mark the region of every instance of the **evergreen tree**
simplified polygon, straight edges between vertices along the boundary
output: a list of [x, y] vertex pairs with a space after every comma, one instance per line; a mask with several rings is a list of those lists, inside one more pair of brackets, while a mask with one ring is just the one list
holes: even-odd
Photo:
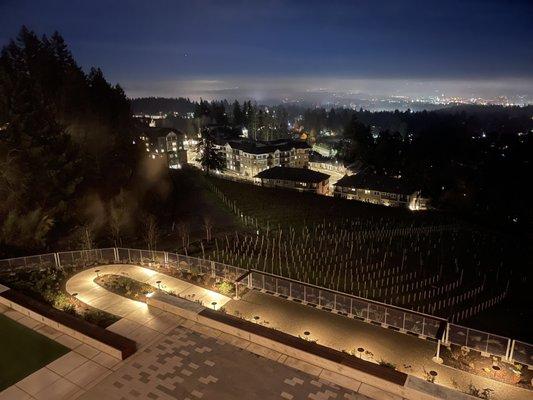
[[215, 171], [222, 171], [226, 169], [225, 160], [222, 154], [219, 153], [215, 148], [211, 140], [204, 138], [198, 145], [198, 151], [199, 157], [197, 160], [201, 164], [203, 168], [206, 172]]

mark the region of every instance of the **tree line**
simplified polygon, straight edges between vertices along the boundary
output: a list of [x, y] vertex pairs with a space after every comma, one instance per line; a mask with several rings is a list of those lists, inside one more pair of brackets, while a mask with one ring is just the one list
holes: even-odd
[[[101, 203], [113, 202], [134, 174], [137, 166], [137, 152], [132, 140], [134, 131], [129, 101], [119, 85], [110, 85], [99, 68], [93, 68], [87, 73], [77, 64], [61, 35], [57, 32], [40, 37], [24, 26], [16, 38], [3, 47], [0, 57], [0, 255], [25, 253], [46, 248], [81, 228], [88, 218], [88, 214]], [[97, 219], [119, 218], [105, 206]]]

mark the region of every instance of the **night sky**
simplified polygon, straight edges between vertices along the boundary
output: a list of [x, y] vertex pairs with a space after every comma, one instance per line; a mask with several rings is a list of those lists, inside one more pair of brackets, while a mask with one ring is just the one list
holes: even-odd
[[0, 43], [5, 44], [25, 24], [39, 33], [61, 32], [82, 67], [100, 66], [110, 80], [121, 83], [130, 96], [151, 95], [206, 97], [234, 96], [281, 97], [300, 93], [341, 91], [382, 95], [430, 95], [440, 92], [450, 95], [524, 95], [533, 97], [533, 1], [331, 1], [159, 1], [46, 1], [0, 0]]

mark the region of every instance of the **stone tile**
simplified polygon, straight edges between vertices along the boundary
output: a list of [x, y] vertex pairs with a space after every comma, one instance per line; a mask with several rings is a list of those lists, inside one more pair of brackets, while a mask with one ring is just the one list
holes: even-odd
[[22, 390], [15, 385], [12, 385], [6, 389], [1, 392], [0, 393], [0, 400], [26, 400], [31, 399], [31, 396], [27, 393]]
[[254, 353], [263, 357], [268, 358], [275, 361], [276, 360], [281, 356], [281, 353], [263, 346], [253, 343], [251, 343], [246, 349], [246, 350]]
[[140, 327], [135, 330], [126, 336], [128, 337], [136, 342], [141, 346], [143, 346], [147, 344], [161, 334], [159, 332], [141, 325]]
[[79, 391], [81, 388], [74, 384], [63, 378], [61, 378], [56, 381], [41, 391], [37, 393], [34, 397], [38, 400], [50, 400], [71, 399], [71, 395]]
[[22, 390], [33, 396], [53, 383], [61, 377], [52, 371], [46, 368], [42, 368], [20, 381], [16, 385]]
[[153, 307], [147, 306], [146, 308], [130, 313], [125, 316], [126, 319], [134, 321], [142, 325], [144, 325], [152, 319], [163, 312], [162, 310]]
[[362, 383], [358, 391], [361, 394], [376, 400], [402, 400], [402, 397], [385, 391], [369, 385], [365, 383]]
[[287, 357], [287, 358], [284, 363], [284, 364], [296, 369], [300, 370], [308, 374], [315, 376], [319, 376], [323, 369], [319, 367], [298, 359], [296, 359], [292, 357]]
[[222, 333], [218, 338], [223, 341], [232, 345], [240, 348], [245, 349], [252, 343], [249, 341], [227, 333]]
[[77, 352], [71, 351], [47, 365], [47, 369], [48, 368], [59, 375], [64, 376], [66, 375], [76, 368], [85, 363], [88, 359]]
[[23, 316], [23, 317], [17, 320], [17, 322], [31, 329], [37, 330], [40, 327], [44, 325], [40, 322], [35, 320], [34, 319], [27, 316]]
[[[86, 391], [85, 389], [81, 389], [76, 392], [70, 395], [70, 396], [69, 400], [75, 400], [79, 398], [86, 393]], [[103, 399], [98, 399], [101, 400]], [[106, 400], [108, 400], [107, 398]]]
[[83, 344], [75, 348], [74, 351], [80, 354], [89, 359], [93, 358], [95, 356], [101, 352], [97, 349], [93, 347], [83, 343]]
[[142, 325], [137, 322], [134, 321], [126, 318], [123, 318], [106, 328], [106, 329], [113, 332], [121, 335], [126, 336], [138, 328]]
[[25, 317], [24, 314], [12, 309], [10, 309], [4, 312], [5, 317], [6, 316], [16, 321], [17, 321]]
[[59, 343], [70, 349], [74, 349], [82, 344], [82, 342], [75, 338], [66, 334], [62, 334], [64, 335], [59, 336], [53, 340]]
[[121, 362], [122, 361], [105, 353], [102, 352], [91, 359], [93, 361], [107, 368], [111, 368]]
[[323, 370], [321, 374], [320, 373], [320, 378], [334, 383], [342, 386], [348, 388], [357, 392], [361, 386], [361, 382], [338, 373], [326, 370]]
[[87, 362], [81, 365], [75, 369], [65, 376], [68, 380], [83, 388], [103, 375], [109, 371], [108, 369], [102, 366], [91, 360], [88, 360]]
[[59, 331], [53, 328], [46, 325], [42, 325], [41, 327], [37, 329], [37, 332], [53, 340], [54, 340], [63, 334]]
[[161, 314], [156, 316], [148, 321], [145, 325], [147, 327], [162, 333], [166, 333], [173, 328], [179, 325], [184, 319], [176, 316], [165, 312]]

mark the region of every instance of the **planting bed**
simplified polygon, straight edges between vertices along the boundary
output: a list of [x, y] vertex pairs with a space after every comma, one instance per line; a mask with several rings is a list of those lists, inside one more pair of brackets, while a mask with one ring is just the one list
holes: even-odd
[[483, 356], [477, 351], [464, 349], [459, 346], [452, 344], [450, 348], [442, 348], [441, 355], [445, 365], [471, 373], [527, 389], [532, 390], [533, 371], [528, 369], [527, 366], [518, 363], [512, 364], [503, 361], [498, 357], [487, 357]]
[[52, 265], [50, 266], [32, 270], [21, 270], [11, 273], [5, 273], [0, 275], [0, 282], [7, 286], [51, 307], [77, 317], [91, 323], [104, 328], [116, 322], [119, 318], [113, 315], [91, 307], [80, 301], [66, 292], [64, 286], [69, 277], [78, 271], [77, 269], [67, 270]]

